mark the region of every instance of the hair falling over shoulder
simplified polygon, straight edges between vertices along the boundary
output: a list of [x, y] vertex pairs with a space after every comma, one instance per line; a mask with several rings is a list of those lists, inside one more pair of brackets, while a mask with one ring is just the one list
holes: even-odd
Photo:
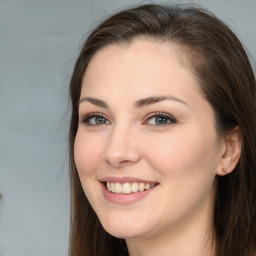
[[228, 27], [211, 13], [197, 6], [177, 5], [166, 6], [151, 4], [127, 9], [115, 14], [100, 24], [90, 35], [84, 44], [74, 68], [70, 84], [70, 97], [72, 104], [72, 112], [69, 137], [70, 155], [71, 205], [70, 256], [99, 256], [128, 255], [128, 251], [124, 240], [113, 237], [104, 230], [83, 192], [74, 161], [74, 142], [78, 126], [78, 103], [80, 96], [82, 80], [88, 64], [97, 51], [110, 44], [117, 43], [127, 43], [139, 36], [144, 36], [160, 41], [173, 43], [184, 49], [185, 59], [198, 80], [206, 98], [213, 108], [215, 113], [217, 122], [216, 126], [219, 133], [228, 132], [238, 125], [241, 131], [243, 139], [242, 152], [239, 162], [235, 169], [231, 174], [221, 177], [217, 177], [217, 185], [213, 224], [216, 248], [216, 256], [254, 256], [256, 251], [256, 85], [254, 73], [246, 53], [240, 41]]

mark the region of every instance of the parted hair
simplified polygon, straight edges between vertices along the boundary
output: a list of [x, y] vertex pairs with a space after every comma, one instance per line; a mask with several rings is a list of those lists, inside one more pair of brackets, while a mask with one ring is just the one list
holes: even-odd
[[177, 46], [179, 53], [185, 60], [198, 81], [204, 96], [214, 109], [217, 132], [223, 135], [231, 131], [234, 127], [239, 126], [242, 134], [242, 150], [240, 159], [233, 172], [222, 177], [217, 176], [217, 185], [214, 210], [212, 223], [216, 242], [216, 256], [255, 256], [256, 242], [256, 85], [254, 73], [245, 50], [240, 41], [228, 26], [211, 13], [198, 6], [184, 5], [162, 5], [150, 4], [138, 6], [121, 11], [113, 15], [98, 25], [84, 43], [74, 68], [70, 84], [70, 95], [72, 110], [69, 138], [70, 156], [71, 204], [71, 220], [69, 256], [111, 256], [115, 255], [122, 256], [128, 255], [128, 251], [124, 240], [112, 236], [105, 231], [85, 195], [80, 182], [74, 160], [74, 142], [78, 127], [78, 102], [80, 97], [82, 81], [88, 64], [95, 54], [107, 45], [118, 43], [129, 43], [134, 39], [141, 36], [162, 42], [168, 42]]

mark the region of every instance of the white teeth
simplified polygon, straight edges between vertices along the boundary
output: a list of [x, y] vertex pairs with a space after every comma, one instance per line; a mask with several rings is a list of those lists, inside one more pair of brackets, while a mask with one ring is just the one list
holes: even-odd
[[127, 194], [131, 193], [131, 185], [128, 183], [124, 183], [123, 186], [123, 193]]
[[139, 192], [137, 191], [143, 192], [141, 191], [147, 190], [157, 185], [155, 184], [157, 183], [135, 183], [137, 182], [129, 183], [127, 182], [123, 184], [120, 183], [106, 182], [106, 184], [108, 191], [119, 194], [129, 194]]
[[142, 191], [140, 192], [144, 191], [145, 185], [144, 183], [140, 183], [139, 186], [139, 191]]
[[145, 186], [146, 191], [147, 190], [150, 189], [150, 184], [148, 182]]
[[133, 183], [132, 186], [132, 190], [131, 188], [132, 192], [138, 192], [139, 187], [138, 183]]
[[110, 191], [113, 192], [115, 192], [115, 184], [113, 183], [111, 183], [110, 187]]
[[122, 192], [123, 189], [121, 184], [119, 183], [115, 183], [115, 190], [111, 192], [119, 193], [123, 193]]

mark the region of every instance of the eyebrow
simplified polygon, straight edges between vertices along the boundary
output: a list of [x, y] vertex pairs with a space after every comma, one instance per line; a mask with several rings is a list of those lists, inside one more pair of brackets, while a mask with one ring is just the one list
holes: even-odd
[[141, 99], [135, 102], [135, 107], [142, 107], [154, 104], [162, 101], [169, 100], [175, 101], [186, 105], [188, 106], [188, 104], [182, 100], [173, 96], [169, 95], [170, 96], [157, 96], [145, 98], [146, 99]]
[[[180, 99], [170, 95], [168, 96], [157, 96], [149, 97], [142, 99], [136, 101], [134, 105], [135, 107], [139, 108], [154, 104], [162, 101], [169, 100], [175, 101], [183, 104], [187, 106], [189, 106], [186, 102]], [[99, 99], [94, 98], [90, 97], [85, 97], [79, 100], [79, 105], [83, 102], [89, 102], [92, 104], [100, 107], [109, 109], [109, 107], [107, 103], [106, 102]]]
[[80, 99], [78, 105], [79, 105], [83, 102], [89, 102], [94, 105], [104, 108], [109, 108], [106, 102], [103, 101], [95, 98], [87, 97], [83, 97], [85, 98]]

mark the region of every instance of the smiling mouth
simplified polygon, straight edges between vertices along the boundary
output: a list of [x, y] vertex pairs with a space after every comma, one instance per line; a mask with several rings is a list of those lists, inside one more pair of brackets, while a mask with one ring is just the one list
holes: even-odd
[[131, 183], [127, 182], [122, 184], [117, 182], [104, 182], [105, 185], [108, 191], [117, 194], [129, 194], [146, 191], [146, 190], [150, 190], [160, 184], [158, 183], [147, 183], [139, 182], [141, 183], [133, 182]]

